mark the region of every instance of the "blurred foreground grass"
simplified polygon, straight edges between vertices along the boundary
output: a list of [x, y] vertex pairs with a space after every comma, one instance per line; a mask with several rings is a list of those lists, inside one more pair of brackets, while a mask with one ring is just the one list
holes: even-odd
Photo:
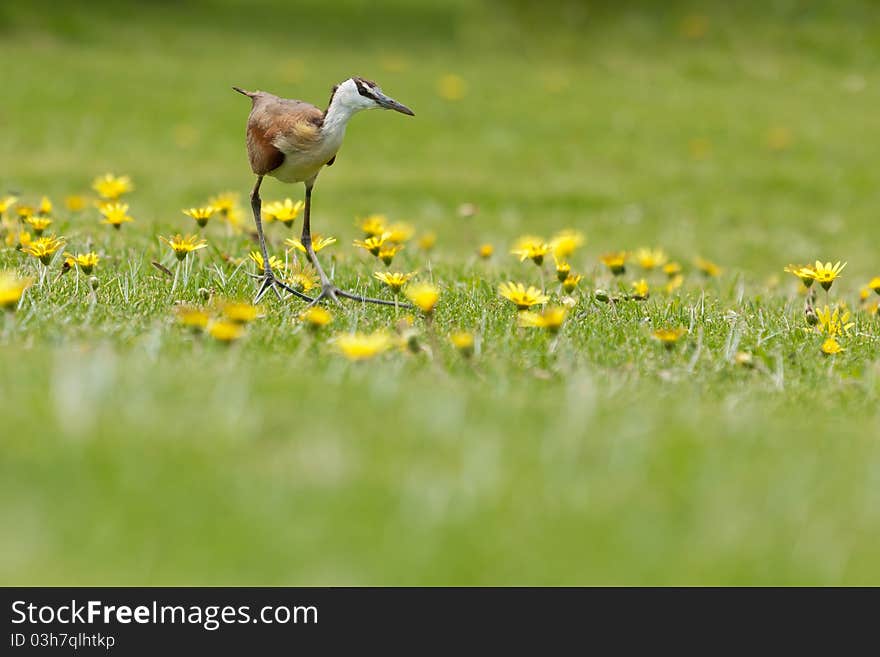
[[[4, 317], [0, 337], [0, 510], [9, 528], [0, 539], [0, 581], [6, 584], [295, 584], [878, 583], [880, 568], [871, 548], [880, 540], [877, 319], [859, 315], [855, 338], [841, 357], [824, 359], [801, 329], [803, 303], [780, 269], [790, 261], [849, 260], [832, 296], [856, 305], [857, 288], [879, 268], [874, 230], [880, 193], [876, 160], [880, 91], [877, 13], [868, 2], [643, 5], [563, 3], [536, 16], [526, 3], [222, 3], [174, 5], [15, 3], [0, 8], [5, 85], [0, 118], [0, 190], [61, 200], [107, 169], [132, 175], [138, 188], [130, 200], [137, 222], [115, 235], [95, 220], [70, 220], [58, 228], [73, 240], [91, 236], [108, 257], [94, 301], [71, 280], [31, 290], [20, 312]], [[247, 104], [228, 89], [232, 83], [324, 103], [332, 84], [354, 73], [371, 77], [418, 113], [414, 120], [377, 112], [354, 119], [336, 165], [323, 174], [316, 189], [315, 227], [340, 238], [337, 276], [344, 284], [367, 286], [373, 263], [350, 255], [355, 216], [377, 211], [439, 235], [431, 258], [409, 248], [398, 263], [435, 278], [445, 290], [433, 330], [419, 325], [434, 357], [393, 354], [371, 363], [349, 364], [295, 326], [299, 305], [268, 300], [268, 315], [230, 350], [186, 337], [169, 319], [174, 300], [197, 301], [199, 288], [216, 286], [207, 252], [190, 280], [174, 293], [148, 263], [161, 252], [154, 236], [191, 228], [179, 210], [227, 188], [246, 193], [252, 183], [242, 144]], [[518, 233], [549, 233], [567, 226], [582, 229], [590, 241], [575, 266], [587, 273], [584, 289], [606, 284], [594, 263], [602, 251], [659, 243], [679, 259], [710, 256], [727, 270], [719, 280], [686, 287], [675, 303], [658, 294], [643, 305], [601, 306], [584, 297], [558, 341], [515, 329], [514, 314], [494, 292], [502, 279], [539, 282], [536, 268], [505, 253]], [[390, 327], [395, 311], [347, 306], [334, 329]], [[460, 326], [480, 333], [482, 347], [471, 366], [445, 343], [446, 332]], [[648, 326], [691, 325], [688, 341], [669, 355], [650, 340]], [[748, 371], [729, 362], [736, 345], [760, 355], [761, 367]], [[33, 269], [22, 254], [5, 248], [0, 266]], [[473, 251], [484, 240], [497, 245], [493, 262], [477, 263]], [[246, 298], [251, 285], [239, 275], [223, 292]], [[479, 205], [478, 217], [463, 220], [454, 211], [462, 201]], [[248, 241], [208, 237], [243, 256]], [[270, 181], [265, 198], [302, 193]], [[442, 89], [452, 75], [464, 85], [457, 101]], [[286, 233], [272, 225], [277, 252]]]

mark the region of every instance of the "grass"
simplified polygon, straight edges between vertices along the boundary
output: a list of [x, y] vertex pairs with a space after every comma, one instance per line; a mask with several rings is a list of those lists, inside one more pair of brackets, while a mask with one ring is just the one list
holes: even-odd
[[[0, 317], [0, 510], [8, 528], [0, 539], [0, 583], [18, 584], [878, 584], [880, 574], [873, 548], [880, 539], [880, 447], [876, 435], [880, 366], [877, 318], [859, 310], [858, 290], [878, 269], [875, 229], [880, 194], [876, 171], [878, 14], [870, 2], [629, 5], [561, 3], [556, 11], [535, 14], [528, 3], [382, 3], [376, 13], [354, 3], [190, 3], [180, 8], [92, 3], [72, 10], [38, 2], [0, 8], [0, 57], [7, 62], [0, 116], [0, 192], [15, 191], [30, 203], [47, 193], [58, 207], [54, 228], [77, 251], [90, 245], [103, 256], [93, 294], [86, 277], [48, 271], [14, 248], [0, 248], [0, 267], [39, 278], [16, 311]], [[336, 164], [322, 174], [315, 191], [315, 230], [340, 238], [330, 253], [338, 283], [383, 296], [375, 261], [354, 249], [355, 217], [379, 211], [439, 238], [429, 254], [410, 244], [393, 266], [438, 283], [443, 293], [432, 323], [414, 319], [422, 352], [393, 351], [365, 363], [349, 363], [332, 346], [338, 332], [392, 330], [406, 312], [347, 304], [317, 337], [297, 322], [301, 303], [271, 299], [240, 341], [227, 347], [176, 326], [174, 302], [250, 298], [254, 284], [222, 256], [241, 257], [256, 247], [247, 234], [231, 235], [214, 221], [203, 232], [209, 243], [172, 281], [149, 263], [175, 261], [156, 236], [196, 228], [180, 211], [226, 189], [246, 194], [252, 184], [242, 144], [247, 101], [228, 89], [233, 83], [324, 103], [331, 84], [356, 73], [379, 80], [386, 92], [416, 109], [415, 119], [376, 112], [354, 118]], [[571, 266], [585, 276], [559, 336], [516, 327], [516, 310], [496, 293], [503, 280], [541, 285], [539, 268], [507, 254], [519, 234], [550, 234], [571, 226], [588, 235]], [[850, 304], [855, 326], [840, 356], [822, 357], [819, 334], [805, 332], [804, 299], [783, 265], [818, 259], [850, 262], [827, 299]], [[593, 291], [622, 292], [597, 260], [602, 252], [658, 244], [687, 267], [684, 287], [667, 295], [662, 273], [646, 274], [653, 293], [645, 302], [601, 303]], [[135, 222], [115, 233], [91, 210], [75, 216], [62, 208], [65, 195], [87, 191], [93, 177], [109, 170], [132, 175], [137, 188], [129, 197]], [[650, 337], [653, 328], [683, 325], [690, 333], [669, 352]], [[466, 361], [447, 341], [456, 328], [477, 334], [477, 353]], [[467, 86], [460, 102], [439, 95], [439, 79], [458, 74]], [[725, 268], [718, 278], [701, 278], [690, 262], [699, 255]], [[299, 197], [301, 190], [266, 181], [263, 198]], [[299, 229], [269, 225], [273, 254]], [[549, 263], [543, 278], [555, 302], [560, 298]], [[753, 353], [755, 368], [737, 366], [736, 352]], [[484, 241], [496, 246], [489, 262], [475, 256]], [[480, 206], [476, 218], [457, 215], [465, 201]], [[622, 285], [643, 275], [631, 264]]]

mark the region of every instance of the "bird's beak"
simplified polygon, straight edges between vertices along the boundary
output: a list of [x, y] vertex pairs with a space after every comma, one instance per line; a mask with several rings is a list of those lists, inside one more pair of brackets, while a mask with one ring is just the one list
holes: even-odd
[[389, 97], [382, 95], [378, 95], [377, 101], [382, 108], [389, 109], [411, 116], [415, 116], [414, 112], [406, 106]]

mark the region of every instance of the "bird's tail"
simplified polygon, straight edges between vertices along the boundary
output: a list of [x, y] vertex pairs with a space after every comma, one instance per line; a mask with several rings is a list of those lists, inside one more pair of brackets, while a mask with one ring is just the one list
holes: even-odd
[[256, 92], [254, 92], [248, 91], [236, 86], [233, 86], [232, 89], [242, 94], [251, 98], [253, 98], [257, 95]]

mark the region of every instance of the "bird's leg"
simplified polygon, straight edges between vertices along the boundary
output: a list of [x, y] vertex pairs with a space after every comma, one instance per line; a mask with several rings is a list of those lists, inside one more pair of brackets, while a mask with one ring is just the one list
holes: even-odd
[[321, 282], [322, 290], [320, 295], [314, 299], [313, 304], [322, 298], [329, 298], [337, 302], [336, 293], [336, 289], [332, 282], [323, 270], [318, 260], [313, 247], [310, 226], [310, 214], [312, 189], [314, 182], [306, 182], [304, 215], [303, 216], [303, 226], [301, 238], [301, 242], [306, 251], [308, 259], [317, 272]]
[[313, 302], [312, 298], [305, 295], [277, 280], [271, 270], [270, 263], [261, 221], [261, 200], [259, 192], [263, 176], [258, 176], [251, 194], [251, 204], [258, 235], [260, 248], [263, 261], [264, 271], [262, 276], [253, 276], [262, 282], [254, 300], [255, 304], [259, 302], [269, 289], [273, 290], [278, 298], [281, 298], [279, 287], [306, 301]]
[[378, 299], [351, 293], [340, 289], [333, 284], [320, 265], [313, 247], [310, 229], [310, 214], [312, 189], [314, 181], [306, 182], [305, 202], [301, 242], [306, 251], [309, 260], [316, 270], [321, 282], [322, 292], [310, 303], [314, 304], [324, 298], [329, 298], [338, 303], [340, 297], [364, 303], [375, 303], [375, 304], [409, 308], [409, 305], [383, 299]]

